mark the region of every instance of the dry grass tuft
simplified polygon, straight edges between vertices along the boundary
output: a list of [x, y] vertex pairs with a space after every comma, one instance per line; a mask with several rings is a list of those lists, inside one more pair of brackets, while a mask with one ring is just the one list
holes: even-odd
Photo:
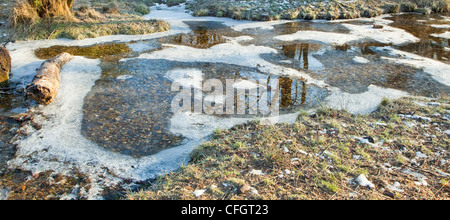
[[50, 18], [60, 20], [73, 21], [74, 17], [70, 9], [73, 3], [73, 0], [17, 0], [9, 19], [11, 27], [16, 27], [22, 25], [31, 25], [37, 23], [41, 18], [45, 19]]
[[37, 11], [31, 6], [27, 0], [18, 0], [12, 11], [12, 13], [9, 19], [10, 24], [12, 27], [16, 27], [20, 24], [29, 25], [34, 23], [38, 21], [39, 17]]

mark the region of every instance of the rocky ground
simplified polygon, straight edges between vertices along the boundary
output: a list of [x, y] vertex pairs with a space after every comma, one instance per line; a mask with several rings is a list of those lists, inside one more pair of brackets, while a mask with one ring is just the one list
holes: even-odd
[[374, 0], [341, 1], [335, 0], [306, 0], [302, 1], [290, 0], [251, 0], [239, 1], [235, 0], [227, 1], [201, 0], [192, 0], [186, 2], [187, 8], [191, 10], [195, 16], [206, 16], [229, 17], [240, 20], [255, 20], [260, 21], [286, 19], [306, 19], [308, 20], [321, 19], [333, 20], [338, 19], [350, 19], [362, 17], [371, 17], [378, 16], [384, 13], [415, 12], [427, 14], [435, 12], [441, 12], [448, 11], [448, 1], [442, 0], [431, 0], [427, 1], [415, 0], [411, 1], [391, 0], [386, 1]]
[[326, 200], [330, 199], [419, 200], [437, 200], [450, 198], [450, 150], [450, 123], [450, 103], [448, 98], [439, 99], [405, 98], [394, 102], [384, 101], [377, 111], [369, 115], [353, 115], [340, 111], [321, 109], [314, 113], [301, 113], [296, 123], [290, 124], [264, 125], [258, 122], [253, 122], [238, 126], [228, 130], [219, 130], [215, 132], [213, 140], [197, 148], [191, 155], [192, 160], [190, 164], [161, 178], [150, 187], [135, 193], [128, 194], [128, 199], [262, 199], [267, 200], [290, 199]]

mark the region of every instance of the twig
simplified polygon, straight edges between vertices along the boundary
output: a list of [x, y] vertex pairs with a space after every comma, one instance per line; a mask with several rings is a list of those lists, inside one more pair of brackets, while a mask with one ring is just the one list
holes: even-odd
[[439, 188], [440, 189], [436, 191], [433, 196], [432, 198], [433, 200], [435, 196], [445, 187], [446, 187], [447, 183], [448, 185], [449, 183], [450, 180], [448, 181], [444, 184], [441, 184], [443, 185]]

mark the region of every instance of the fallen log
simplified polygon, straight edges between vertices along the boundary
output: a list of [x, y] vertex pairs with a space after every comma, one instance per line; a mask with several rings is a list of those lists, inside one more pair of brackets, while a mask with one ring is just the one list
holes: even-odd
[[60, 82], [60, 72], [63, 65], [69, 61], [73, 59], [73, 56], [67, 53], [61, 53], [53, 58], [46, 61], [37, 69], [37, 72], [31, 84], [26, 87], [26, 91], [29, 96], [40, 103], [47, 105], [53, 102], [57, 95], [59, 90]]

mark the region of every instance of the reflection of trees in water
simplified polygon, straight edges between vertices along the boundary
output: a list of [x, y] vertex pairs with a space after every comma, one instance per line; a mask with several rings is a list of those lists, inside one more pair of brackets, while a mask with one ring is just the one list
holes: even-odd
[[173, 43], [185, 45], [190, 46], [197, 48], [208, 48], [210, 47], [224, 42], [222, 35], [211, 31], [209, 31], [205, 28], [200, 27], [199, 29], [193, 31], [193, 34], [183, 34], [177, 35], [172, 38]]
[[308, 55], [310, 47], [310, 44], [306, 43], [300, 43], [302, 44], [298, 44], [283, 46], [282, 48], [282, 52], [283, 50], [285, 56], [294, 59], [294, 65], [299, 68], [302, 69], [308, 69], [309, 67]]
[[[239, 88], [240, 92], [235, 88], [233, 89], [234, 93], [229, 93], [224, 86], [223, 94], [225, 97], [230, 94], [234, 95], [233, 112], [237, 112], [238, 109], [242, 109], [241, 112], [245, 112], [245, 114], [256, 114], [250, 111], [252, 107], [256, 109], [255, 107], [257, 104], [260, 111], [269, 107], [274, 100], [273, 99], [275, 98], [273, 93], [276, 89], [273, 80], [278, 80], [278, 88], [279, 96], [278, 100], [280, 109], [281, 108], [287, 109], [305, 104], [307, 93], [307, 87], [305, 82], [303, 81], [292, 79], [288, 77], [274, 77], [268, 76], [265, 82], [268, 87], [262, 86], [259, 81], [246, 78], [247, 77], [241, 78], [239, 73], [235, 75], [239, 77], [233, 82], [238, 82], [241, 80], [253, 82], [259, 85], [257, 89], [256, 88], [252, 89], [251, 87], [245, 88]], [[224, 81], [222, 81], [223, 85], [231, 86]], [[267, 98], [266, 102], [263, 102], [262, 98]], [[245, 106], [239, 106], [239, 104], [243, 105]], [[224, 112], [226, 112], [226, 107], [225, 108]]]
[[306, 99], [306, 83], [302, 81], [294, 80], [291, 79], [287, 77], [280, 77], [279, 79], [280, 93], [281, 94], [280, 105], [281, 108], [286, 108], [294, 106], [302, 105], [305, 103]]

